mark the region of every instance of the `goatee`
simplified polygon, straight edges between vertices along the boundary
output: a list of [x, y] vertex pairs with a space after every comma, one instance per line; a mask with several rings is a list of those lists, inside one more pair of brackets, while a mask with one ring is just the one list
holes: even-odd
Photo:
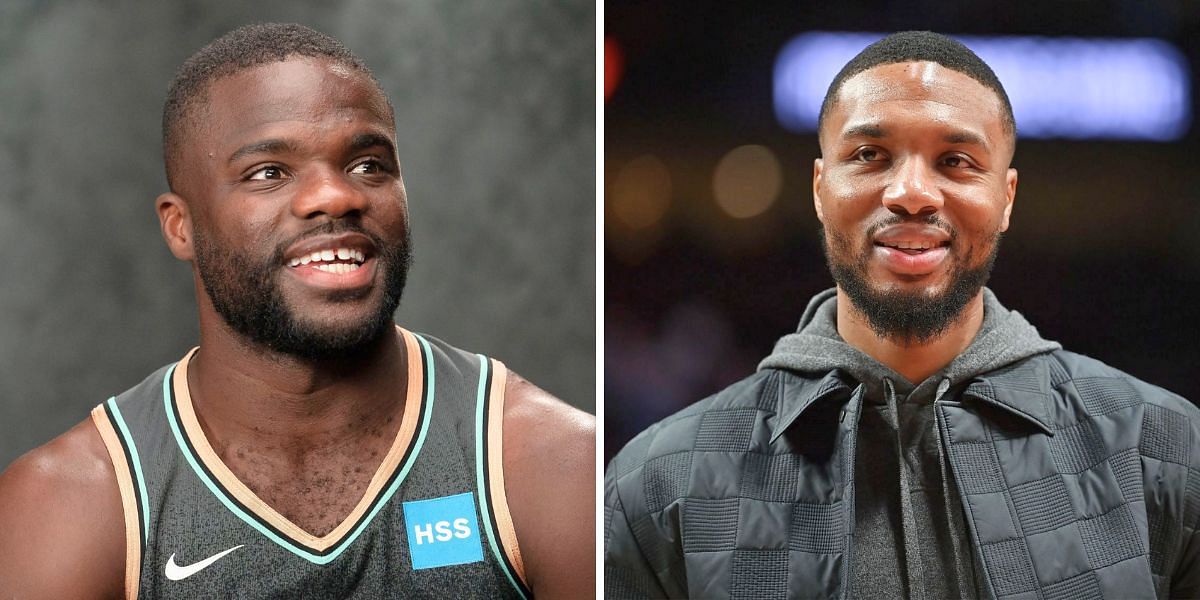
[[[949, 285], [941, 293], [931, 293], [921, 290], [909, 291], [895, 287], [878, 289], [866, 278], [873, 247], [854, 253], [848, 238], [821, 227], [821, 237], [827, 264], [835, 281], [857, 310], [866, 317], [868, 325], [876, 335], [903, 345], [911, 345], [926, 342], [939, 336], [962, 315], [967, 304], [977, 295], [988, 280], [1000, 246], [1001, 234], [997, 231], [990, 240], [991, 248], [985, 260], [971, 267], [976, 250], [973, 246], [963, 250], [951, 268]], [[932, 216], [933, 222], [951, 232], [951, 248], [955, 249], [958, 242], [956, 231]], [[897, 217], [871, 227], [868, 233], [902, 221]], [[853, 260], [841, 261], [840, 256], [852, 256]]]

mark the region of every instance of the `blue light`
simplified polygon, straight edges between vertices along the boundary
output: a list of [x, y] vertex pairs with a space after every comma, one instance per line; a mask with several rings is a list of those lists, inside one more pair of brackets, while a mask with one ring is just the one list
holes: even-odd
[[[1190, 70], [1186, 59], [1174, 46], [1162, 40], [1143, 38], [1135, 39], [953, 36], [976, 52], [996, 72], [1011, 100], [1020, 138], [1094, 138], [1166, 141], [1181, 138], [1191, 125]], [[822, 100], [837, 71], [867, 45], [881, 38], [883, 34], [865, 33], [809, 32], [792, 38], [779, 53], [774, 70], [774, 102], [777, 119], [787, 129], [801, 133], [814, 132]]]

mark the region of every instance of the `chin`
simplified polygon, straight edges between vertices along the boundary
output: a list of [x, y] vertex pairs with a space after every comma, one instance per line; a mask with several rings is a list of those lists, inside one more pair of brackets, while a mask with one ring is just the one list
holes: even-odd
[[304, 359], [324, 360], [354, 357], [370, 349], [392, 329], [391, 319], [380, 319], [348, 323], [293, 323], [285, 335], [277, 337], [268, 343], [275, 351]]
[[944, 276], [930, 274], [918, 276], [891, 275], [885, 280], [881, 281], [877, 279], [870, 284], [876, 294], [885, 295], [897, 294], [934, 299], [945, 295], [950, 287]]

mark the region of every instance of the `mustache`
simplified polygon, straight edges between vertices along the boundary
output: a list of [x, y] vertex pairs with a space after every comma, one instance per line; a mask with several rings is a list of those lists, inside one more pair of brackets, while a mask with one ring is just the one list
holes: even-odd
[[376, 234], [362, 227], [359, 223], [342, 219], [325, 222], [292, 237], [278, 244], [274, 253], [274, 262], [280, 264], [284, 262], [286, 250], [294, 244], [307, 238], [322, 235], [349, 233], [356, 233], [369, 238], [377, 251], [382, 253], [387, 247], [386, 243]]
[[881, 230], [887, 227], [904, 224], [913, 224], [934, 226], [948, 233], [952, 244], [956, 241], [959, 235], [957, 229], [937, 213], [933, 213], [925, 215], [903, 216], [892, 213], [867, 226], [866, 235], [868, 240], [873, 238]]

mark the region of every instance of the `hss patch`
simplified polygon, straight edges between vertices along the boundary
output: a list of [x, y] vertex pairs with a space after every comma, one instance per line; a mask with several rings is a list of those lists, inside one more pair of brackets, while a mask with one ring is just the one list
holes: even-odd
[[438, 498], [405, 502], [403, 506], [408, 542], [413, 569], [417, 570], [463, 564], [482, 561], [483, 555], [473, 493], [467, 492], [460, 494]]

